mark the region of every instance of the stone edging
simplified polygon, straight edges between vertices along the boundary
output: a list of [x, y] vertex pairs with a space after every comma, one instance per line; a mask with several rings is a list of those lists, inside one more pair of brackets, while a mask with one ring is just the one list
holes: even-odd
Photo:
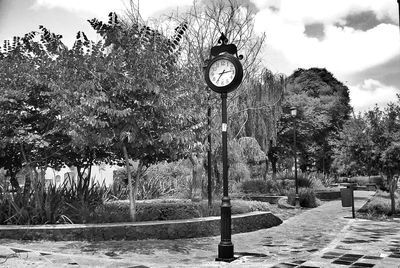
[[283, 198], [286, 196], [279, 196], [265, 195], [259, 194], [261, 195], [248, 195], [247, 198], [249, 198], [251, 200], [256, 201], [267, 202], [271, 204], [277, 204], [281, 198]]
[[[41, 225], [37, 226], [6, 225], [0, 226], [0, 238], [33, 240], [61, 240], [65, 241], [72, 240], [87, 240], [91, 241], [112, 240], [131, 240], [154, 239], [171, 239], [213, 236], [220, 234], [220, 217], [207, 217], [185, 220], [156, 221], [150, 222], [126, 223], [90, 224]], [[248, 232], [272, 227], [281, 224], [282, 220], [269, 212], [252, 212], [249, 213], [232, 216], [232, 233], [237, 233]]]
[[317, 198], [323, 200], [334, 200], [341, 199], [341, 192], [339, 191], [318, 191], [315, 193]]

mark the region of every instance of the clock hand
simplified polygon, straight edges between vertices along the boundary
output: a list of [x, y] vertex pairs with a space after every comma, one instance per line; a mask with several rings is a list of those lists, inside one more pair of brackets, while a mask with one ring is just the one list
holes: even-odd
[[225, 72], [225, 70], [223, 70], [220, 74], [219, 72], [219, 77], [216, 82], [217, 84], [218, 82], [221, 77]]
[[219, 72], [220, 76], [221, 76], [226, 73], [231, 72], [231, 70], [227, 71], [223, 70], [220, 74]]

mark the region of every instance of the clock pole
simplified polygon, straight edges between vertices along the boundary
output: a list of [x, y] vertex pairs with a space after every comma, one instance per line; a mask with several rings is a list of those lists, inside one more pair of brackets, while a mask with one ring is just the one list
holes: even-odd
[[231, 240], [231, 207], [230, 198], [228, 192], [228, 169], [227, 130], [227, 93], [221, 93], [222, 105], [222, 151], [223, 173], [222, 180], [223, 178], [223, 194], [221, 208], [221, 240], [218, 246], [218, 256], [217, 261], [230, 261], [234, 260], [234, 246]]

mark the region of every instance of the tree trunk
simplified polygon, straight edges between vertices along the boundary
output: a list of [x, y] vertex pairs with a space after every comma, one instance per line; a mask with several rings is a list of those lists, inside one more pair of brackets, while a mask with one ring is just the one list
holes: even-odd
[[10, 183], [12, 187], [13, 190], [15, 190], [19, 191], [20, 189], [19, 183], [16, 177], [16, 173], [12, 171], [8, 171], [9, 173], [10, 179]]
[[189, 158], [191, 162], [193, 167], [192, 170], [192, 175], [191, 196], [191, 200], [194, 202], [198, 202], [202, 200], [202, 183], [203, 163], [203, 158], [199, 157], [191, 156]]
[[267, 156], [269, 161], [270, 161], [271, 165], [272, 173], [272, 179], [274, 180], [276, 179], [277, 169], [277, 163], [278, 159], [276, 150], [272, 145], [272, 141], [271, 144], [269, 148]]
[[45, 180], [46, 168], [44, 167], [40, 167], [40, 182], [41, 182], [43, 186], [45, 186], [46, 178]]
[[214, 186], [213, 184], [212, 175], [212, 157], [211, 152], [208, 152], [207, 159], [207, 161], [204, 161], [204, 168], [207, 172], [207, 193], [208, 207], [211, 208], [212, 208], [212, 190]]
[[139, 181], [140, 181], [143, 169], [143, 164], [142, 160], [139, 160], [139, 162], [135, 180], [134, 185], [133, 194], [132, 211], [131, 209], [132, 216], [131, 214], [132, 221], [136, 221], [136, 202], [138, 194]]
[[266, 159], [264, 163], [265, 163], [265, 168], [262, 170], [264, 171], [263, 174], [263, 180], [266, 181], [267, 179], [268, 172], [269, 168], [269, 161]]
[[217, 162], [214, 157], [213, 165], [215, 166], [213, 166], [215, 178], [216, 178], [216, 184], [215, 186], [216, 188], [220, 186], [221, 184], [221, 179], [220, 175], [221, 176], [219, 171]]
[[31, 187], [31, 183], [33, 179], [33, 171], [30, 163], [27, 158], [23, 144], [21, 144], [20, 147], [24, 162], [26, 163], [26, 166], [28, 171], [28, 175], [25, 175], [25, 180], [23, 192], [23, 204], [26, 204], [28, 201], [30, 191]]
[[34, 181], [33, 179], [34, 183], [35, 188], [40, 182], [39, 174], [36, 168], [34, 167], [32, 167], [33, 175]]
[[123, 144], [122, 147], [125, 160], [125, 163], [128, 180], [128, 183], [127, 183], [129, 191], [130, 210], [130, 213], [131, 221], [135, 221], [136, 219], [135, 203], [134, 201], [132, 183], [132, 179], [130, 165], [128, 153], [125, 144]]
[[391, 215], [394, 215], [395, 213], [396, 208], [395, 207], [396, 202], [395, 201], [395, 192], [397, 187], [397, 183], [398, 179], [393, 176], [388, 176], [389, 184], [389, 188], [391, 203]]
[[272, 177], [273, 180], [276, 180], [277, 170], [277, 162], [278, 161], [275, 160], [271, 161]]
[[130, 217], [132, 222], [136, 221], [136, 203], [138, 191], [138, 188], [140, 177], [142, 173], [143, 165], [143, 163], [140, 159], [137, 171], [135, 180], [134, 185], [133, 185], [131, 172], [128, 152], [125, 144], [123, 144], [122, 147], [125, 160], [126, 170], [128, 178], [129, 197], [130, 203]]

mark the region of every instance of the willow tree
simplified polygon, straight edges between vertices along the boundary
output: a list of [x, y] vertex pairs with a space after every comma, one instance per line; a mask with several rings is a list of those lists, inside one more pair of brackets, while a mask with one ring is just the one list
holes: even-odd
[[[277, 170], [276, 167], [277, 159], [275, 151], [277, 140], [278, 122], [282, 114], [282, 106], [285, 83], [285, 77], [280, 74], [273, 74], [269, 69], [264, 69], [261, 74], [249, 80], [243, 87], [243, 92], [237, 100], [237, 111], [235, 112], [234, 129], [236, 133], [236, 137], [254, 137], [259, 144], [271, 163], [272, 167], [273, 178], [275, 178]], [[264, 175], [265, 180], [268, 169], [266, 167]]]

